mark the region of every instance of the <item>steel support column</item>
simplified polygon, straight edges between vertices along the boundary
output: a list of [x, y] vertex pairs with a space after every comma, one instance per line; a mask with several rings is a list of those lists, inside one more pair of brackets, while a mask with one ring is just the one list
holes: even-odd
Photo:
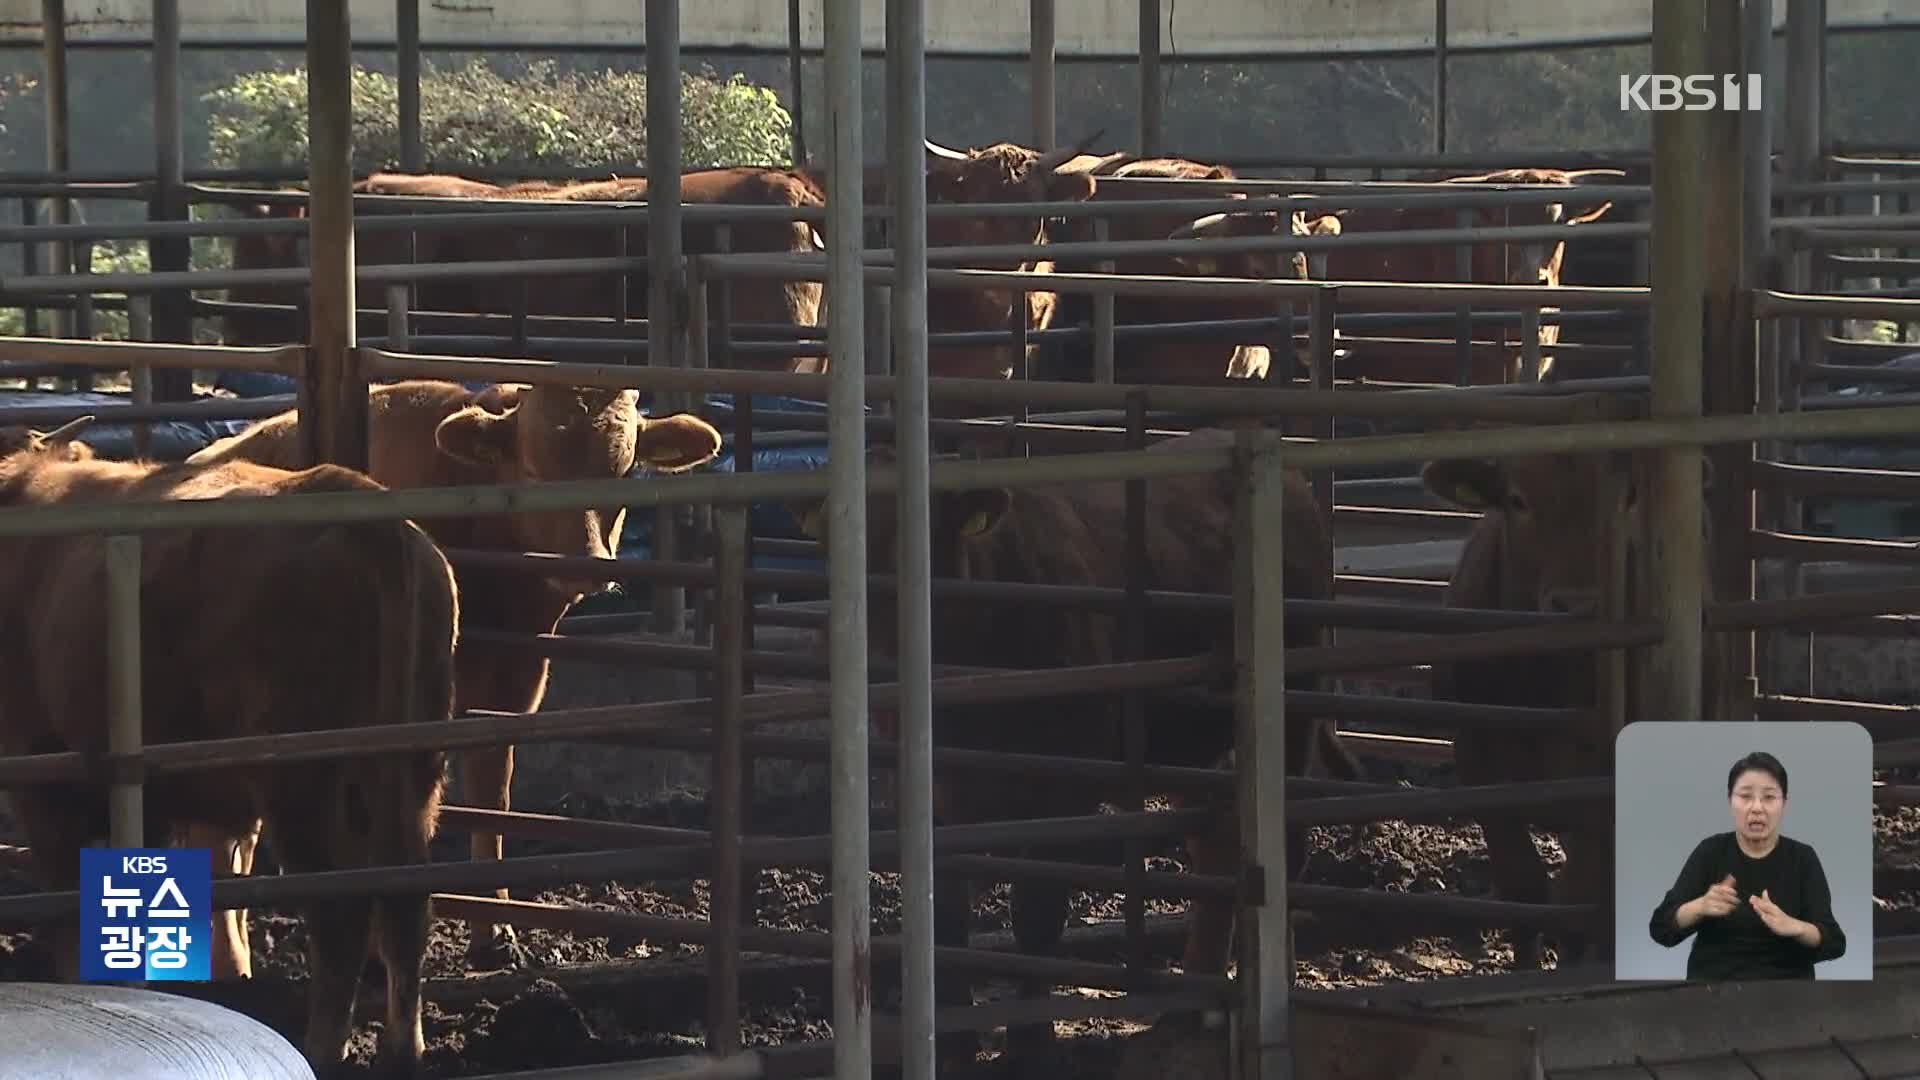
[[1236, 1080], [1292, 1080], [1294, 1074], [1290, 1006], [1293, 975], [1286, 875], [1285, 785], [1286, 757], [1284, 564], [1283, 559], [1283, 470], [1279, 431], [1243, 429], [1238, 435], [1234, 605], [1237, 682], [1235, 739], [1236, 799], [1242, 872], [1258, 874], [1257, 903], [1239, 903], [1236, 932], [1241, 1010], [1236, 1028]]
[[[70, 106], [64, 0], [42, 0], [46, 170], [56, 177], [65, 175], [70, 169]], [[74, 272], [70, 246], [64, 241], [52, 241], [46, 246], [52, 273], [65, 274]], [[48, 200], [48, 223], [60, 227], [71, 223], [71, 202], [64, 194]], [[70, 337], [74, 335], [75, 316], [73, 311], [55, 309], [50, 312], [52, 318], [51, 337]], [[91, 388], [93, 369], [84, 369], [86, 385], [83, 389]], [[80, 376], [82, 369], [75, 368], [75, 374]]]
[[871, 1080], [872, 1064], [868, 679], [867, 498], [864, 331], [862, 24], [860, 0], [825, 0], [826, 131], [828, 138], [828, 235], [829, 491], [826, 503], [829, 575], [831, 876], [834, 1061], [836, 1080]]
[[[646, 105], [647, 145], [648, 365], [657, 367], [678, 366], [683, 362], [685, 286], [682, 264], [681, 201], [682, 143], [680, 105], [680, 0], [646, 0]], [[653, 630], [676, 635], [684, 629], [686, 600], [684, 586], [656, 585], [652, 591]], [[683, 537], [680, 522], [686, 515], [682, 507], [664, 505], [654, 511], [653, 547], [656, 557], [665, 560], [677, 559]], [[653, 411], [656, 415], [688, 408], [692, 394], [655, 393]]]
[[[153, 122], [156, 162], [156, 185], [149, 213], [152, 220], [181, 221], [188, 219], [183, 167], [179, 0], [153, 0]], [[155, 294], [153, 306], [154, 338], [161, 342], [186, 343], [193, 341], [191, 295], [187, 289], [171, 289]], [[185, 236], [149, 240], [151, 270], [155, 272], [186, 271], [190, 268], [190, 241]], [[192, 371], [183, 369], [155, 369], [154, 376], [155, 401], [184, 401], [192, 399]]]
[[1056, 141], [1056, 0], [1029, 0], [1030, 18], [1030, 99], [1034, 148], [1044, 151], [1053, 149]]
[[311, 282], [309, 366], [299, 386], [299, 434], [309, 463], [331, 463], [365, 471], [368, 466], [368, 380], [356, 350], [356, 294], [352, 199], [351, 22], [347, 5], [336, 0], [306, 0], [309, 149], [309, 239]]
[[1161, 0], [1137, 0], [1139, 21], [1139, 53], [1138, 60], [1139, 84], [1139, 154], [1153, 156], [1164, 152], [1161, 146], [1162, 130], [1161, 15], [1162, 9]]
[[[889, 186], [896, 211], [891, 235], [896, 275], [891, 295], [893, 369], [898, 379], [895, 391], [895, 442], [900, 469], [898, 497], [898, 679], [902, 688], [898, 714], [899, 746], [897, 776], [902, 934], [902, 1080], [932, 1080], [936, 1073], [932, 768], [932, 635], [928, 365], [925, 73], [926, 0], [889, 0]], [[1051, 145], [1051, 31], [1053, 0], [1032, 0], [1038, 28], [1040, 10], [1047, 12], [1047, 146]], [[1035, 37], [1036, 75], [1041, 45]], [[1042, 115], [1036, 95], [1036, 124]]]
[[401, 170], [408, 172], [424, 172], [424, 155], [421, 140], [420, 117], [420, 83], [421, 65], [419, 0], [396, 0], [396, 33], [398, 104], [398, 124]]
[[[1709, 122], [1704, 111], [1658, 111], [1653, 117], [1652, 329], [1651, 414], [1655, 419], [1692, 419], [1703, 410], [1703, 326], [1708, 244], [1726, 239], [1709, 232], [1702, 164], [1708, 153]], [[1705, 555], [1702, 452], [1696, 447], [1678, 447], [1647, 454], [1645, 584], [1650, 614], [1664, 625], [1664, 640], [1646, 651], [1638, 720], [1693, 720], [1702, 718], [1702, 658]], [[1656, 4], [1653, 9], [1653, 71], [1682, 77], [1711, 72], [1709, 12], [1703, 4]], [[1721, 112], [1729, 123], [1737, 124], [1737, 113]]]

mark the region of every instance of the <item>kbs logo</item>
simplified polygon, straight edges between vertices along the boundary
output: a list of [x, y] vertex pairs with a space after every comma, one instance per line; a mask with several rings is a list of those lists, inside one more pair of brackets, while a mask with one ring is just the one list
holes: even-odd
[[1759, 111], [1762, 106], [1762, 81], [1760, 74], [1736, 75], [1728, 74], [1717, 79], [1710, 75], [1693, 75], [1682, 77], [1671, 75], [1646, 75], [1632, 76], [1621, 74], [1620, 78], [1620, 110], [1625, 111], [1706, 111], [1716, 109], [1731, 111]]
[[204, 981], [210, 979], [211, 899], [211, 852], [207, 849], [85, 849], [81, 849], [81, 911], [80, 972], [83, 981]]

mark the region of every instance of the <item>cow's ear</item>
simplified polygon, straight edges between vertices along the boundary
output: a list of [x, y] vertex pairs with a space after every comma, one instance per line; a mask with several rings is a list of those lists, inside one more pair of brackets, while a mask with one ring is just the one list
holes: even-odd
[[1424, 486], [1437, 497], [1465, 509], [1486, 511], [1503, 505], [1507, 493], [1504, 470], [1496, 462], [1481, 460], [1430, 461], [1423, 467], [1421, 475]]
[[682, 413], [660, 418], [642, 418], [636, 437], [635, 456], [652, 470], [664, 472], [677, 472], [696, 467], [715, 458], [722, 446], [722, 437], [714, 426], [696, 415]]
[[954, 493], [950, 498], [948, 520], [962, 539], [971, 539], [987, 535], [999, 526], [1010, 509], [1011, 497], [1007, 490], [999, 487]]
[[498, 464], [508, 459], [513, 450], [517, 410], [500, 413], [491, 412], [477, 405], [470, 405], [442, 419], [435, 431], [435, 445], [439, 451], [465, 464], [489, 466]]

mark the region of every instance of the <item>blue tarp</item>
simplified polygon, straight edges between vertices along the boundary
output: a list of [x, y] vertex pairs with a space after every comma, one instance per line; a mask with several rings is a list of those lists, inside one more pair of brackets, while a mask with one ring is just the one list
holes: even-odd
[[[179, 460], [219, 439], [240, 432], [255, 421], [249, 420], [178, 420], [147, 423], [152, 433], [151, 454], [160, 460]], [[0, 390], [0, 407], [101, 406], [105, 409], [124, 407], [132, 403], [128, 393], [83, 392], [61, 393], [42, 391]], [[104, 459], [125, 459], [134, 456], [133, 425], [97, 421], [80, 432], [77, 438]], [[197, 401], [213, 400], [211, 395], [195, 395]]]

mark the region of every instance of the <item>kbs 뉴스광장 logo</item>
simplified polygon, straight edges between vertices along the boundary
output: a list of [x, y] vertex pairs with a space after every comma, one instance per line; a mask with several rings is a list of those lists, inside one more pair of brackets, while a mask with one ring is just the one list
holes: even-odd
[[160, 848], [87, 848], [81, 850], [81, 898], [80, 975], [83, 981], [204, 981], [210, 979], [211, 899], [211, 853], [208, 849]]

